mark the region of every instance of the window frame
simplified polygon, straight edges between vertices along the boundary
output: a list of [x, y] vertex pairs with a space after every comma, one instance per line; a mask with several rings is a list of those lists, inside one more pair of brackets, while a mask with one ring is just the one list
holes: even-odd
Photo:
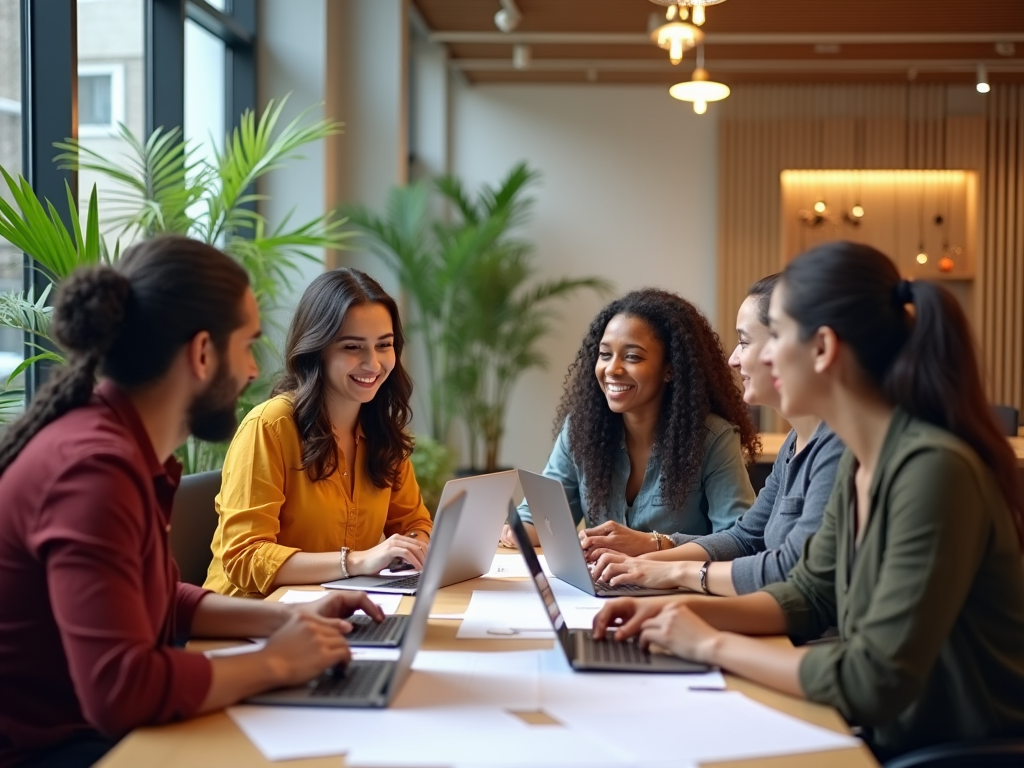
[[[110, 75], [111, 120], [107, 123], [82, 123], [80, 117], [78, 123], [78, 138], [108, 137], [117, 135], [119, 124], [125, 123], [126, 107], [125, 80], [125, 67], [124, 63], [97, 61], [80, 62], [77, 67], [78, 87], [82, 77], [94, 77], [104, 75]], [[83, 112], [79, 103], [78, 110], [79, 117]]]

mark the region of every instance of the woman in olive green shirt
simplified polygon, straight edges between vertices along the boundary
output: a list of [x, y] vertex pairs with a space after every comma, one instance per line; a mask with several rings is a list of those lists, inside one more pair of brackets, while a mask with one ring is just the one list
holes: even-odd
[[[810, 539], [788, 580], [737, 598], [690, 597], [615, 601], [604, 608], [595, 619], [595, 636], [621, 621], [616, 639], [637, 635], [683, 656], [708, 662], [776, 689], [836, 707], [883, 757], [932, 743], [1024, 735], [1024, 526], [1013, 452], [995, 424], [985, 398], [967, 323], [953, 295], [934, 283], [902, 281], [891, 260], [868, 246], [842, 242], [823, 245], [798, 257], [786, 269], [769, 305], [772, 338], [765, 350], [785, 410], [819, 415], [847, 446], [820, 531]], [[767, 646], [743, 636], [787, 633], [797, 641], [816, 637], [829, 626], [838, 626], [839, 642], [790, 649]]]

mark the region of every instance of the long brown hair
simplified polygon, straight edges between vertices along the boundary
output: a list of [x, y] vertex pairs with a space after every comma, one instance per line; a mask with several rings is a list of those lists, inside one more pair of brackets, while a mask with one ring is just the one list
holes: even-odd
[[166, 235], [130, 246], [116, 265], [81, 268], [64, 280], [57, 291], [51, 326], [54, 337], [68, 357], [66, 364], [55, 369], [28, 406], [25, 414], [8, 428], [0, 442], [0, 475], [5, 471], [35, 434], [62, 415], [89, 402], [98, 371], [127, 390], [153, 382], [166, 373], [178, 351], [200, 331], [209, 331], [217, 353], [224, 353], [230, 333], [243, 325], [242, 298], [249, 284], [246, 272], [232, 259], [214, 247], [182, 236]]
[[674, 375], [664, 386], [657, 437], [663, 472], [662, 491], [666, 504], [682, 507], [688, 494], [696, 487], [705, 452], [705, 419], [713, 412], [738, 427], [743, 450], [749, 463], [760, 451], [759, 437], [726, 360], [719, 339], [702, 313], [689, 302], [674, 293], [649, 288], [631, 292], [609, 304], [594, 318], [566, 377], [565, 391], [557, 413], [555, 428], [556, 434], [568, 418], [568, 435], [571, 454], [585, 479], [588, 506], [599, 510], [608, 503], [615, 452], [623, 439], [624, 431], [622, 416], [611, 411], [594, 373], [601, 339], [610, 320], [618, 314], [638, 318], [648, 326], [665, 349], [665, 360]]
[[[969, 323], [954, 296], [939, 284], [923, 280], [903, 281], [891, 260], [876, 249], [857, 243], [838, 241], [819, 246], [794, 259], [783, 272], [785, 311], [798, 322], [804, 340], [825, 325], [852, 348], [862, 368], [889, 401], [914, 416], [945, 429], [967, 443], [990, 468], [1012, 514], [1022, 548], [1024, 544], [1024, 509], [1017, 480], [1016, 457], [996, 422], [985, 394]], [[905, 304], [913, 304], [914, 314], [908, 312]]]
[[397, 304], [372, 277], [356, 269], [340, 268], [321, 274], [307, 287], [300, 300], [288, 333], [285, 354], [286, 371], [274, 390], [274, 394], [289, 393], [293, 399], [293, 412], [302, 445], [302, 467], [314, 482], [328, 478], [339, 468], [338, 451], [324, 393], [323, 351], [332, 343], [349, 309], [356, 305], [374, 303], [383, 305], [391, 316], [394, 335], [395, 365], [372, 400], [360, 406], [359, 421], [368, 442], [368, 473], [375, 486], [381, 489], [393, 485], [397, 480], [402, 462], [412, 453], [413, 440], [406, 430], [412, 416], [410, 405], [412, 382], [401, 361], [405, 340]]

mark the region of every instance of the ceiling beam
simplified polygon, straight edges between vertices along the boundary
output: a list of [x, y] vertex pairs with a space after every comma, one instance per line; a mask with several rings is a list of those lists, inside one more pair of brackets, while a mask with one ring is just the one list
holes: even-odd
[[[1024, 42], [1024, 32], [986, 33], [724, 33], [704, 32], [704, 45], [815, 45], [824, 44], [847, 45], [893, 44], [898, 45], [927, 44], [976, 44], [981, 43]], [[651, 45], [651, 38], [646, 33], [539, 32], [512, 32], [441, 31], [429, 33], [429, 41], [441, 44], [485, 44], [506, 45], [521, 44], [544, 45]]]
[[[748, 73], [753, 72], [839, 72], [902, 73], [912, 69], [921, 72], [974, 73], [979, 62], [974, 60], [926, 59], [864, 60], [835, 59], [821, 60], [723, 60], [713, 60], [711, 67], [714, 72]], [[462, 72], [504, 72], [508, 71], [533, 72], [632, 72], [657, 73], [690, 72], [688, 67], [673, 67], [668, 61], [628, 59], [533, 59], [526, 70], [515, 70], [511, 58], [489, 59], [451, 59], [450, 66]], [[1024, 74], [1024, 60], [1002, 60], [982, 61], [989, 73], [1009, 73]]]

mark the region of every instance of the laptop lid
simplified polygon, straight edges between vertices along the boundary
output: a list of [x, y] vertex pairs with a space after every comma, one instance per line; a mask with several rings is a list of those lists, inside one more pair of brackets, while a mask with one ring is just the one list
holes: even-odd
[[592, 578], [585, 559], [563, 485], [558, 480], [525, 470], [519, 470], [519, 477], [550, 570], [558, 578], [585, 592], [594, 595], [595, 591]]
[[506, 517], [507, 505], [513, 497], [520, 478], [516, 470], [499, 472], [456, 479], [446, 482], [440, 501], [438, 516], [448, 503], [460, 493], [465, 495], [463, 511], [448, 558], [444, 561], [440, 587], [480, 577], [489, 571]]
[[552, 589], [542, 568], [538, 557], [520, 516], [514, 504], [509, 502], [508, 522], [529, 570], [532, 581], [545, 606], [545, 610], [567, 659], [571, 662], [573, 657], [572, 642], [568, 628], [558, 606]]
[[389, 704], [408, 677], [416, 654], [420, 648], [426, 633], [431, 609], [437, 593], [441, 586], [442, 569], [438, 567], [446, 561], [450, 555], [464, 510], [467, 495], [463, 490], [453, 495], [445, 504], [440, 505], [418, 591], [406, 627], [397, 664], [387, 688], [386, 699]]

